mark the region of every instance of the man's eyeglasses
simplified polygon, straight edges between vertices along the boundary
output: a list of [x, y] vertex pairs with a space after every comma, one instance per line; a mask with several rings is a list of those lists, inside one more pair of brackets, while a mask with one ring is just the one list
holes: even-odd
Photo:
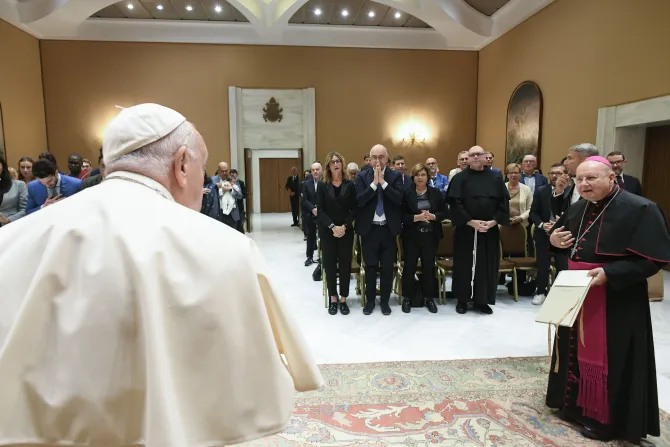
[[371, 155], [370, 160], [375, 161], [384, 160], [388, 157], [386, 155], [383, 155], [379, 156], [372, 156]]
[[[469, 156], [472, 157], [479, 157], [484, 156], [484, 154], [483, 152], [480, 152], [476, 153], [469, 153]], [[487, 159], [491, 157], [486, 157]]]
[[625, 160], [611, 161], [610, 159], [610, 164], [613, 166], [617, 165], [621, 165], [624, 164]]
[[607, 176], [590, 176], [588, 177], [575, 177], [575, 183], [580, 184], [578, 183], [583, 183], [585, 182], [590, 183]]

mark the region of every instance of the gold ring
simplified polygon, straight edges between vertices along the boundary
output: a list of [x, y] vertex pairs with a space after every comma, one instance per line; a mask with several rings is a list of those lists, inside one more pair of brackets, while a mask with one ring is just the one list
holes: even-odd
[[565, 242], [560, 242], [560, 245], [563, 246], [565, 245]]

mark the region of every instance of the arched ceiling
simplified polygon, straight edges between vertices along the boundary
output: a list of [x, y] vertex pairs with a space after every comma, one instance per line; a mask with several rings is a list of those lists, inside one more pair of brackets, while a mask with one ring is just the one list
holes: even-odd
[[214, 0], [0, 0], [0, 17], [43, 39], [60, 39], [213, 43], [391, 48], [478, 50], [554, 1], [548, 0]]

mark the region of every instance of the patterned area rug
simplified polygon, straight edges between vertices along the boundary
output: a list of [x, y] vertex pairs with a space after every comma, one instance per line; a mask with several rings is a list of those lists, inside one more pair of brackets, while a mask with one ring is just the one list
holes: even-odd
[[[292, 447], [297, 446], [377, 447], [394, 446], [422, 447], [519, 446], [601, 446], [605, 444], [584, 439], [573, 427], [557, 418], [544, 404], [548, 370], [548, 357], [470, 360], [326, 365], [320, 366], [325, 380], [324, 388], [315, 392], [300, 394], [296, 400], [294, 413], [286, 432], [248, 444], [254, 446]], [[661, 438], [649, 438], [657, 446], [670, 446], [670, 416], [662, 413]]]

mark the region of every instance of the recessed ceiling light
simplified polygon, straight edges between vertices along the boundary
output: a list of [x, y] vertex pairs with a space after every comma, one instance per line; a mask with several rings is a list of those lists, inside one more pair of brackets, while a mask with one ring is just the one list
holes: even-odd
[[216, 5], [214, 9], [215, 9], [215, 12], [220, 13], [222, 12], [222, 7], [220, 5]]
[[322, 11], [320, 8], [316, 8], [314, 11], [314, 14], [318, 16], [321, 15]]
[[395, 14], [395, 18], [397, 19], [401, 18], [402, 14], [400, 12], [396, 12]]
[[342, 10], [341, 14], [343, 17], [347, 17], [349, 14], [348, 10], [344, 9], [345, 10]]
[[187, 5], [186, 8], [187, 11], [192, 11], [193, 9], [194, 8], [190, 5]]
[[127, 3], [127, 8], [131, 10], [134, 9], [134, 5], [129, 3], [128, 5]]
[[157, 8], [158, 10], [162, 10], [164, 9], [163, 5], [159, 4], [158, 6], [157, 4]]
[[368, 16], [371, 18], [375, 17], [375, 12], [373, 11], [369, 11]]

